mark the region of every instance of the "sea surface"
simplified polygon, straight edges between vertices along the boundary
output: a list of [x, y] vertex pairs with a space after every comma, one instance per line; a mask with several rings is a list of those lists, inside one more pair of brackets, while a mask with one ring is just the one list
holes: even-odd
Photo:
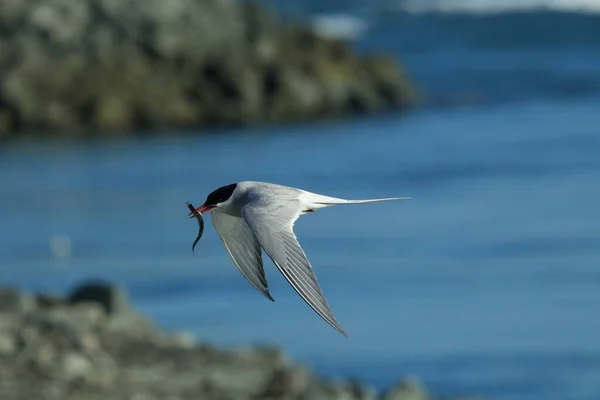
[[[368, 28], [355, 41], [360, 52], [388, 51], [402, 60], [408, 72], [429, 95], [425, 106], [405, 114], [204, 134], [66, 142], [54, 141], [16, 142], [0, 147], [0, 282], [34, 290], [65, 292], [84, 279], [100, 278], [121, 283], [128, 289], [136, 307], [168, 329], [192, 331], [199, 339], [221, 345], [276, 344], [325, 376], [355, 376], [383, 389], [405, 375], [416, 375], [437, 395], [478, 395], [507, 400], [600, 400], [600, 15], [549, 11], [478, 13], [443, 12], [433, 9], [425, 13], [370, 10]], [[196, 221], [187, 218], [186, 200], [200, 205], [212, 189], [241, 180], [271, 181], [337, 197], [352, 198], [411, 196], [411, 201], [329, 208], [300, 218], [295, 231], [311, 260], [328, 301], [350, 338], [343, 338], [307, 307], [268, 260], [265, 264], [274, 304], [262, 298], [236, 270], [207, 219], [205, 235], [192, 256], [191, 245], [197, 233]]]

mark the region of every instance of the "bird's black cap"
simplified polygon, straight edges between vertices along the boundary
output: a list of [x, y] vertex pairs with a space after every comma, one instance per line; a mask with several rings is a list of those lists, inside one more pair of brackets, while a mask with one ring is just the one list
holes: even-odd
[[206, 206], [215, 206], [220, 203], [222, 203], [226, 201], [230, 198], [237, 186], [237, 182], [233, 184], [227, 185], [219, 188], [215, 190], [208, 195], [206, 200], [204, 204]]

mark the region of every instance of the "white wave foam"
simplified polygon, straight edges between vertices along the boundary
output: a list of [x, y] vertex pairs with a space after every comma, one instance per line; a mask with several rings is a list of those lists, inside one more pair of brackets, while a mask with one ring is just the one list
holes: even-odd
[[460, 13], [498, 13], [516, 11], [526, 11], [545, 10], [564, 11], [586, 13], [600, 13], [600, 0], [397, 0], [401, 10], [414, 13], [433, 12]]

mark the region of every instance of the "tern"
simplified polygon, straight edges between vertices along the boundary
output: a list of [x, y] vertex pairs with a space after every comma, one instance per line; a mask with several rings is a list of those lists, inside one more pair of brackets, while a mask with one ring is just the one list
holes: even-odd
[[194, 209], [190, 214], [211, 212], [212, 222], [215, 229], [235, 265], [246, 279], [263, 295], [269, 300], [274, 301], [269, 291], [263, 265], [261, 248], [267, 254], [288, 282], [309, 306], [322, 318], [344, 336], [348, 336], [337, 321], [324, 296], [310, 263], [293, 230], [295, 221], [301, 216], [319, 209], [337, 205], [360, 204], [409, 199], [411, 197], [402, 197], [356, 200], [349, 200], [322, 195], [296, 188], [270, 183], [250, 181], [243, 181], [218, 188], [208, 195], [203, 205]]

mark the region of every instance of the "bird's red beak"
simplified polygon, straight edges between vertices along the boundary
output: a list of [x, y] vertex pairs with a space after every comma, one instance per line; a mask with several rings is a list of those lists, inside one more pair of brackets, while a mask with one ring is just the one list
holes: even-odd
[[[214, 207], [215, 206], [210, 206], [202, 205], [194, 210], [194, 212], [199, 212], [202, 214], [207, 212], [213, 209]], [[191, 216], [192, 216], [193, 213], [188, 214]]]

